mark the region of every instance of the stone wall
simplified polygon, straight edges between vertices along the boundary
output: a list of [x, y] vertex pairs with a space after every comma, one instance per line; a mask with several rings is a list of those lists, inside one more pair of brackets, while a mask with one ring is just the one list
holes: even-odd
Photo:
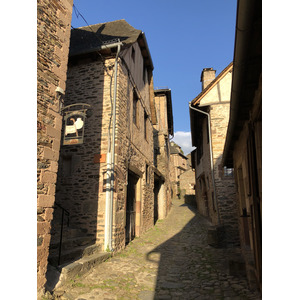
[[160, 219], [165, 218], [169, 211], [171, 207], [171, 201], [172, 197], [171, 192], [170, 167], [171, 166], [170, 159], [170, 145], [168, 129], [167, 97], [166, 94], [156, 94], [155, 97], [155, 107], [157, 118], [157, 123], [154, 127], [154, 148], [156, 149], [155, 158], [157, 164], [157, 168], [162, 175], [164, 180], [162, 189], [164, 194], [159, 196], [159, 212], [158, 216]]
[[247, 278], [251, 287], [256, 287], [257, 281], [261, 281], [261, 238], [262, 198], [262, 122], [261, 103], [262, 99], [261, 90], [261, 77], [260, 79], [259, 86], [256, 91], [252, 106], [249, 115], [252, 119], [245, 121], [242, 129], [234, 145], [233, 158], [236, 187], [236, 204], [238, 208], [239, 220], [239, 229], [242, 253], [246, 264]]
[[181, 174], [180, 177], [180, 186], [181, 190], [185, 190], [185, 194], [188, 195], [195, 195], [195, 191], [194, 187], [195, 183], [195, 171], [191, 169], [189, 169]]
[[187, 159], [183, 154], [179, 153], [171, 153], [170, 158], [170, 178], [172, 189], [172, 196], [175, 197], [180, 197], [181, 190], [180, 189], [180, 180], [179, 178], [181, 174], [187, 170]]
[[195, 193], [195, 172], [193, 169], [189, 169], [181, 174], [179, 179], [180, 179], [181, 198], [185, 200], [185, 203], [191, 204], [196, 206]]
[[203, 154], [200, 160], [200, 164], [196, 164], [196, 172], [197, 176], [196, 181], [196, 200], [199, 212], [209, 218], [214, 225], [218, 225], [220, 217], [220, 222], [225, 228], [225, 232], [227, 245], [232, 246], [239, 245], [239, 233], [237, 228], [238, 220], [238, 212], [235, 200], [235, 189], [234, 178], [225, 176], [221, 163], [223, 151], [227, 130], [229, 115], [230, 104], [226, 102], [227, 103], [214, 104], [210, 106], [211, 128], [212, 143], [214, 167], [214, 175], [217, 204], [214, 200], [213, 180], [211, 172], [210, 159], [210, 153], [207, 126], [208, 126], [206, 117], [202, 121], [203, 150]]
[[178, 153], [174, 154], [171, 154], [170, 157], [173, 168], [171, 168], [171, 173], [170, 175], [171, 181], [179, 181], [179, 178], [180, 174], [184, 172], [187, 168], [187, 160], [185, 156]]
[[[153, 192], [154, 186], [154, 170], [153, 159], [154, 155], [153, 136], [153, 126], [151, 117], [150, 104], [151, 95], [153, 92], [151, 83], [152, 73], [148, 72], [145, 81], [141, 80], [140, 71], [143, 67], [143, 64], [136, 66], [128, 73], [126, 66], [130, 66], [131, 56], [124, 56], [125, 63], [120, 64], [120, 73], [119, 78], [120, 84], [120, 89], [118, 89], [119, 109], [117, 109], [117, 121], [118, 125], [117, 134], [116, 151], [117, 155], [115, 164], [127, 172], [129, 168], [140, 177], [141, 186], [140, 211], [140, 220], [135, 220], [140, 222], [140, 233], [142, 233], [154, 225], [154, 196]], [[133, 90], [136, 86], [136, 91], [139, 97], [139, 100], [137, 105], [138, 113], [137, 112], [138, 120], [137, 125], [133, 123]], [[141, 56], [140, 49], [135, 42], [132, 47], [136, 48], [136, 64], [139, 60], [137, 58]], [[127, 175], [123, 185], [127, 184]], [[124, 216], [126, 213], [125, 206], [124, 209]], [[147, 117], [145, 122], [145, 116]]]
[[225, 227], [226, 237], [227, 243], [231, 245], [239, 245], [238, 218], [238, 212], [235, 200], [235, 184], [233, 174], [230, 176], [225, 175], [222, 166], [222, 157], [227, 131], [229, 116], [230, 104], [228, 103], [219, 105], [212, 105], [210, 110], [211, 120], [212, 143], [214, 164], [214, 174], [220, 220]]
[[195, 169], [196, 176], [196, 199], [197, 207], [200, 213], [205, 216], [208, 217], [213, 224], [217, 224], [218, 220], [216, 206], [214, 205], [213, 194], [213, 186], [211, 172], [210, 152], [209, 141], [207, 133], [207, 127], [208, 125], [207, 118], [204, 118], [199, 125], [199, 130], [203, 129], [202, 130], [203, 142], [202, 146], [203, 148], [203, 154], [197, 165], [197, 157], [198, 153], [197, 150], [195, 155], [196, 163], [195, 162], [196, 170]]
[[[80, 61], [75, 64], [70, 64], [68, 70], [68, 74], [65, 105], [80, 103], [85, 103], [91, 105], [90, 114], [85, 123], [85, 130], [84, 143], [77, 145], [66, 145], [61, 147], [61, 152], [59, 166], [57, 192], [56, 201], [69, 211], [70, 215], [70, 227], [79, 232], [85, 229], [85, 235], [91, 239], [87, 244], [92, 244], [96, 243], [103, 244], [104, 240], [105, 187], [103, 183], [105, 178], [106, 164], [106, 156], [108, 144], [108, 131], [111, 109], [109, 92], [105, 97], [104, 90], [110, 91], [111, 85], [110, 79], [112, 75], [112, 70], [107, 74], [105, 70], [114, 65], [114, 59], [110, 59], [105, 62], [105, 69], [102, 60], [82, 63]], [[56, 231], [53, 230], [53, 242], [55, 237]], [[58, 208], [57, 215], [61, 214]]]
[[52, 1], [46, 0], [38, 0], [37, 5], [37, 131], [37, 224], [37, 288], [41, 292], [46, 281], [45, 274], [47, 267], [47, 261], [49, 249], [50, 237], [50, 223], [52, 219], [58, 165], [58, 161], [60, 145], [62, 119], [59, 113], [59, 102], [56, 96], [55, 90], [58, 86], [65, 91], [65, 85], [69, 47], [70, 29], [73, 0]]

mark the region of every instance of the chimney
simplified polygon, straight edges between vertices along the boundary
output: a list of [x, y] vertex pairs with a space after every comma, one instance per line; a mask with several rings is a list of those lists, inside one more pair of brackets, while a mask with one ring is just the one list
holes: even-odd
[[213, 70], [213, 68], [204, 68], [201, 74], [201, 80], [200, 80], [202, 83], [202, 90], [204, 90], [210, 83], [211, 82], [215, 79], [215, 76], [216, 70]]

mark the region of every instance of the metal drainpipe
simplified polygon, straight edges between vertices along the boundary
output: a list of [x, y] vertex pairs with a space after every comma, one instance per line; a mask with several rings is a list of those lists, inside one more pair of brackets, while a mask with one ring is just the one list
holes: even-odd
[[105, 251], [108, 247], [110, 251], [113, 251], [112, 246], [112, 228], [113, 212], [114, 180], [114, 175], [115, 153], [115, 139], [116, 117], [116, 105], [117, 83], [118, 62], [118, 58], [122, 43], [117, 43], [117, 52], [115, 60], [114, 81], [113, 107], [113, 116], [112, 139], [111, 148], [107, 155], [107, 176], [106, 193], [105, 228], [105, 241], [104, 243]]
[[212, 181], [213, 185], [214, 195], [214, 201], [217, 208], [218, 218], [218, 225], [220, 225], [220, 219], [219, 208], [216, 196], [215, 180], [214, 173], [214, 165], [213, 158], [212, 145], [211, 130], [210, 119], [210, 115], [207, 113], [199, 109], [192, 107], [190, 101], [189, 103], [189, 108], [198, 112], [204, 114], [208, 117], [208, 122], [209, 140], [210, 151], [211, 169]]

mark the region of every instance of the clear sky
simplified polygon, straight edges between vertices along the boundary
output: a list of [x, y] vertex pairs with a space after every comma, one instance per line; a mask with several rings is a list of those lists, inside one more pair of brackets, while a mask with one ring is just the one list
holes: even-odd
[[[104, 1], [98, 0], [74, 0], [74, 5], [83, 16], [89, 25], [123, 19], [135, 28], [141, 30], [145, 33], [154, 65], [154, 87], [166, 87], [171, 88], [175, 136], [174, 141], [180, 145], [187, 155], [191, 150], [190, 143], [190, 127], [188, 103], [196, 97], [201, 91], [200, 76], [203, 68], [211, 67], [216, 70], [216, 76], [233, 60], [237, 1], [233, 0], [153, 0], [149, 1], [127, 0]], [[85, 22], [81, 17], [76, 15], [73, 8], [72, 27], [86, 26]]]

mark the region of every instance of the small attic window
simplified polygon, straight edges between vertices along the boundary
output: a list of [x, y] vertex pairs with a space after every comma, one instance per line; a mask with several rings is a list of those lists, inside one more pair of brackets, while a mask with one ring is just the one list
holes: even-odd
[[132, 48], [131, 57], [133, 61], [134, 63], [135, 61], [135, 50], [133, 46]]

